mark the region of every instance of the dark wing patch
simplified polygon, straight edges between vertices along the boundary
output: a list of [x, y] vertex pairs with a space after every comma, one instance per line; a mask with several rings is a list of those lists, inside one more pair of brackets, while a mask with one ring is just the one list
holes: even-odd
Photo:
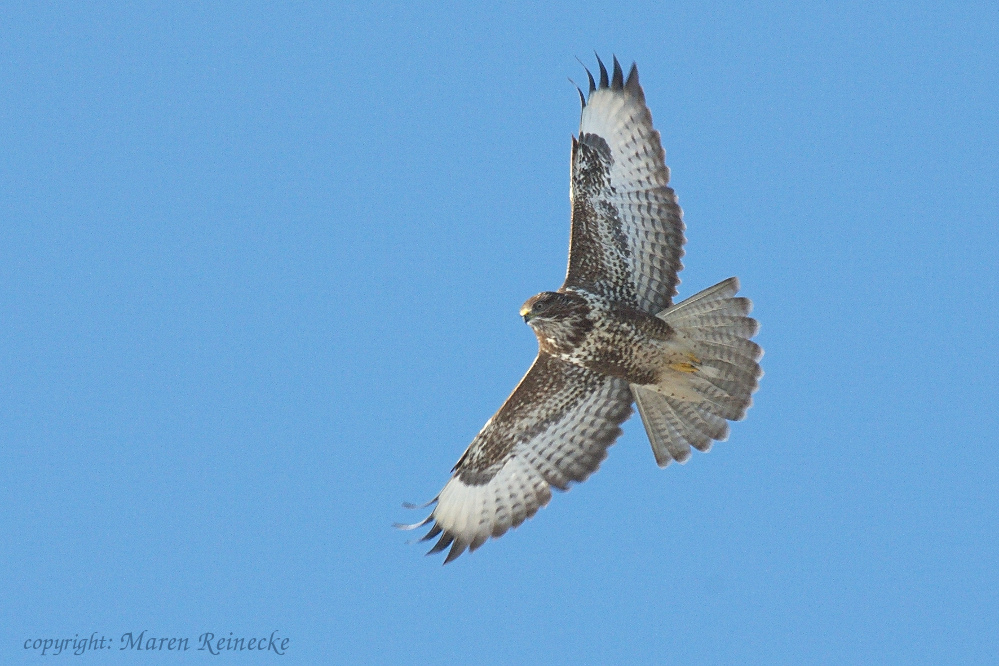
[[580, 287], [612, 299], [634, 305], [654, 315], [669, 306], [676, 291], [684, 242], [682, 213], [672, 189], [667, 186], [669, 178], [659, 133], [654, 129], [634, 64], [626, 80], [615, 57], [612, 78], [600, 62], [600, 86], [591, 89], [582, 112], [579, 139], [573, 139], [571, 163], [571, 185], [572, 225], [568, 270], [564, 287]]
[[619, 425], [630, 416], [633, 397], [626, 382], [566, 363], [542, 353], [505, 403], [476, 436], [453, 470], [452, 477], [436, 499], [437, 505], [427, 519], [410, 527], [434, 523], [425, 539], [441, 536], [431, 553], [451, 547], [446, 562], [451, 561], [467, 549], [475, 550], [490, 537], [498, 537], [533, 515], [551, 499], [550, 486], [567, 491], [571, 482], [582, 482], [595, 470], [606, 456], [606, 450], [621, 433]]

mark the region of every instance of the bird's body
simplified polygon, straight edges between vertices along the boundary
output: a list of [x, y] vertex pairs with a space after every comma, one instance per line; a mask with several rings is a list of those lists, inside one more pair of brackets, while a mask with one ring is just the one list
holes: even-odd
[[758, 329], [748, 299], [736, 297], [739, 282], [732, 277], [673, 306], [684, 241], [682, 215], [669, 181], [663, 150], [633, 64], [626, 81], [616, 57], [611, 78], [600, 62], [600, 85], [589, 75], [589, 96], [584, 98], [579, 137], [572, 142], [570, 195], [572, 210], [569, 265], [565, 282], [558, 291], [541, 293], [529, 299], [519, 311], [538, 337], [539, 351], [534, 364], [499, 411], [488, 421], [453, 468], [452, 477], [435, 499], [436, 507], [424, 521], [403, 527], [409, 529], [433, 523], [425, 539], [441, 536], [431, 553], [450, 547], [446, 562], [523, 522], [551, 499], [550, 487], [567, 491], [571, 482], [583, 482], [599, 465], [636, 403], [659, 466], [688, 460], [692, 447], [704, 451], [728, 434], [727, 420], [743, 419], [762, 372], [758, 363], [763, 351], [751, 339]]
[[571, 306], [550, 306], [543, 316], [533, 317], [529, 322], [538, 338], [540, 351], [561, 360], [640, 385], [656, 384], [667, 370], [671, 362], [681, 362], [683, 353], [678, 345], [677, 332], [662, 320], [626, 303], [617, 302], [581, 289], [568, 288], [556, 293]]

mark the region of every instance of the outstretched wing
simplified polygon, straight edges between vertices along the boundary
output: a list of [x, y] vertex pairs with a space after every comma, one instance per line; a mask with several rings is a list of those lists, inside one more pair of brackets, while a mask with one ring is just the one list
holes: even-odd
[[606, 450], [621, 433], [620, 424], [630, 416], [633, 397], [626, 381], [606, 376], [556, 359], [541, 352], [533, 365], [501, 408], [483, 427], [453, 469], [452, 477], [435, 499], [436, 505], [429, 517], [419, 523], [398, 527], [415, 528], [434, 522], [424, 541], [441, 534], [430, 554], [452, 546], [444, 563], [450, 562], [469, 548], [474, 551], [491, 536], [498, 537], [530, 517], [551, 499], [550, 486], [567, 491], [570, 482], [582, 482], [595, 470], [606, 456]]
[[611, 79], [601, 61], [599, 88], [589, 72], [589, 94], [583, 105], [578, 141], [573, 139], [571, 163], [571, 189], [572, 223], [568, 271], [564, 287], [577, 287], [634, 305], [654, 315], [669, 306], [676, 292], [684, 242], [682, 213], [672, 189], [667, 186], [669, 177], [659, 133], [654, 128], [634, 64], [626, 81], [615, 57]]

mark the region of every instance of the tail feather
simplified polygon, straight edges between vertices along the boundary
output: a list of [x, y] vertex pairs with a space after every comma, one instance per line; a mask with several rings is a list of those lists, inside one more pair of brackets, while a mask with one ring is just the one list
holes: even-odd
[[759, 326], [757, 321], [749, 317], [737, 316], [719, 315], [715, 313], [710, 313], [677, 320], [667, 319], [669, 323], [680, 330], [689, 331], [692, 337], [696, 338], [700, 335], [720, 334], [737, 338], [746, 339], [753, 337], [758, 331]]
[[746, 387], [755, 386], [763, 371], [752, 361], [748, 362], [744, 361], [742, 365], [715, 358], [706, 358], [701, 361], [699, 374], [710, 382], [730, 395], [737, 396], [744, 392]]
[[674, 460], [682, 463], [690, 458], [692, 442], [700, 444], [704, 436], [695, 430], [691, 432], [684, 422], [671, 410], [665, 396], [648, 389], [633, 386], [633, 393], [643, 419], [657, 463], [660, 467], [664, 467]]
[[741, 366], [747, 362], [758, 362], [762, 354], [762, 349], [750, 340], [737, 339], [740, 344], [733, 345], [701, 340], [694, 341], [694, 354], [700, 358], [716, 359], [730, 363], [734, 365]]
[[675, 311], [667, 310], [672, 321], [687, 321], [700, 318], [721, 317], [743, 317], [748, 315], [752, 308], [752, 302], [746, 297], [728, 297], [721, 300], [702, 300], [693, 307]]
[[663, 468], [674, 458], [668, 449], [669, 437], [669, 429], [662, 414], [662, 410], [656, 399], [658, 394], [653, 391], [632, 384], [631, 388], [634, 398], [658, 465]]
[[725, 421], [699, 407], [692, 406], [689, 402], [664, 395], [648, 388], [632, 386], [658, 466], [664, 467], [674, 460], [683, 463], [690, 458], [692, 447], [704, 452], [710, 450], [713, 440], [725, 440], [728, 434], [728, 426]]
[[680, 418], [694, 426], [708, 438], [703, 447], [697, 446], [698, 450], [705, 451], [711, 447], [711, 440], [724, 441], [728, 438], [729, 432], [728, 422], [723, 418], [704, 409], [696, 407], [685, 401], [674, 400], [670, 401], [670, 405]]
[[[695, 332], [691, 337], [695, 348], [700, 344], [719, 345], [729, 347], [753, 361], [758, 361], [763, 355], [763, 349], [751, 340], [735, 337], [728, 333], [711, 329], [702, 329]], [[711, 355], [705, 353], [706, 358]]]
[[751, 404], [751, 397], [730, 394], [705, 378], [696, 376], [686, 378], [687, 383], [701, 399], [697, 404], [711, 413], [728, 420], [741, 420]]
[[739, 291], [739, 283], [737, 277], [732, 277], [702, 291], [679, 303], [672, 306], [659, 315], [662, 316], [668, 311], [675, 317], [684, 317], [691, 313], [698, 313], [712, 310], [721, 302], [734, 296]]
[[[631, 385], [632, 390], [658, 464], [663, 467], [673, 459], [683, 463], [691, 454], [691, 447], [704, 451], [709, 450], [713, 440], [723, 441], [729, 434], [728, 420], [739, 420], [744, 417], [763, 372], [758, 363], [763, 354], [761, 347], [750, 340], [759, 330], [758, 322], [748, 316], [753, 306], [749, 299], [735, 296], [739, 287], [738, 279], [730, 278], [662, 312], [658, 316], [669, 324], [688, 345], [692, 355], [693, 371], [675, 373], [668, 378], [673, 388]], [[675, 389], [681, 383], [682, 390]]]

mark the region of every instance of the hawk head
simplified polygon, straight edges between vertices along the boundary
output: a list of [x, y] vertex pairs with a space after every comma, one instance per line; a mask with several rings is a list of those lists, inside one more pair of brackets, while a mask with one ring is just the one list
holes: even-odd
[[594, 324], [587, 318], [591, 307], [581, 295], [571, 292], [542, 292], [526, 301], [519, 311], [521, 315], [532, 328], [537, 336], [542, 350], [551, 353], [563, 353], [571, 351], [581, 343]]

